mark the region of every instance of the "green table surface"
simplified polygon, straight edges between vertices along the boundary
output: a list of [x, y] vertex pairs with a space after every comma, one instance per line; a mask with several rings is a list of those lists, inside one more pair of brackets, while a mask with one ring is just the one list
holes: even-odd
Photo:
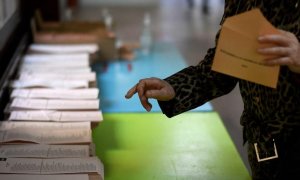
[[179, 115], [172, 118], [168, 118], [160, 113], [120, 113], [116, 114], [110, 113], [104, 113], [104, 121], [99, 124], [93, 131], [93, 140], [96, 146], [96, 154], [100, 158], [104, 165], [106, 180], [184, 180], [251, 180], [250, 176], [237, 151], [217, 112], [192, 112]]

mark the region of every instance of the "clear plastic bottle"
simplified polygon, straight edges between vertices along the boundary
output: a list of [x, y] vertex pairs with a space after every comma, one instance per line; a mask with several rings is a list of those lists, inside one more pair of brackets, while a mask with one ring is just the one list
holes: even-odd
[[151, 51], [152, 45], [152, 41], [151, 24], [151, 20], [149, 12], [144, 15], [143, 28], [141, 33], [140, 40], [141, 50], [143, 55], [149, 55]]

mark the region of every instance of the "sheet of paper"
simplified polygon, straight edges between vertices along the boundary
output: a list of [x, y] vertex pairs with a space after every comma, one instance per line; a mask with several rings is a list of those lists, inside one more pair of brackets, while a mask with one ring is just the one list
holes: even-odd
[[53, 110], [98, 110], [99, 108], [99, 100], [48, 100], [47, 107], [47, 109], [51, 110], [55, 109]]
[[18, 98], [14, 98], [10, 106], [11, 110], [17, 109], [22, 110], [22, 109], [43, 110], [98, 110], [99, 108], [99, 100], [66, 100], [46, 99], [34, 99]]
[[67, 68], [67, 69], [62, 67], [58, 67], [52, 68], [54, 67], [48, 67], [44, 66], [37, 69], [36, 69], [28, 67], [19, 67], [18, 74], [27, 73], [41, 73], [48, 72], [57, 73], [61, 74], [61, 73], [65, 74], [66, 73], [70, 74], [85, 73], [92, 72], [91, 67], [77, 67]]
[[259, 9], [255, 9], [250, 11], [234, 16], [227, 18], [223, 24], [218, 42], [215, 56], [213, 61], [212, 70], [232, 76], [259, 84], [274, 88], [276, 88], [277, 83], [279, 74], [279, 66], [267, 66], [263, 64], [265, 57], [261, 55], [256, 52], [259, 45], [257, 39], [259, 35], [266, 34], [275, 34], [279, 33], [277, 29], [270, 24], [263, 16]]
[[30, 63], [28, 64], [35, 63], [44, 63], [48, 62], [55, 63], [63, 63], [63, 61], [70, 63], [76, 63], [89, 62], [89, 54], [87, 53], [77, 53], [75, 54], [27, 54], [23, 55], [22, 59], [20, 60], [24, 63]]
[[23, 129], [17, 128], [13, 128], [15, 129], [5, 130], [0, 130], [0, 143], [28, 143], [49, 144], [90, 144], [92, 140], [91, 134], [91, 130], [83, 129], [54, 129], [56, 130], [48, 129], [24, 128]]
[[[47, 66], [45, 65], [21, 65], [17, 68], [19, 68], [19, 71], [23, 71], [40, 72], [70, 72], [74, 71], [81, 72], [86, 72], [88, 68], [89, 72], [91, 72], [91, 67], [89, 66], [72, 66], [72, 65], [67, 67], [65, 66], [61, 66], [56, 64], [52, 65], [51, 64], [47, 64]], [[38, 67], [39, 69], [36, 68]], [[46, 70], [48, 71], [45, 71]], [[67, 71], [64, 71], [65, 70]]]
[[89, 180], [89, 175], [87, 174], [60, 174], [50, 175], [26, 174], [0, 174], [0, 179], [5, 180]]
[[44, 68], [46, 66], [48, 68], [54, 68], [52, 69], [57, 68], [85, 68], [90, 66], [83, 63], [63, 63], [65, 62], [59, 63], [53, 63], [49, 62], [51, 63], [45, 62], [47, 63], [43, 63], [27, 64], [22, 64], [19, 66], [22, 70], [24, 68], [31, 69]]
[[0, 145], [0, 157], [3, 158], [8, 158], [15, 157], [22, 158], [20, 157], [27, 158], [66, 158], [75, 157], [89, 157], [90, 155], [90, 149], [89, 145], [54, 145], [32, 144], [23, 144], [21, 145]]
[[89, 44], [31, 44], [29, 47], [29, 51], [44, 53], [56, 53], [60, 54], [67, 53], [94, 53], [98, 51], [99, 50], [99, 46], [96, 44], [92, 44], [93, 43]]
[[93, 82], [96, 81], [96, 73], [94, 72], [87, 72], [89, 73], [84, 73], [70, 74], [66, 73], [62, 74], [54, 73], [23, 73], [19, 74], [19, 76], [18, 80], [27, 80], [38, 79], [53, 80], [57, 80], [57, 79], [66, 81], [69, 80], [81, 80]]
[[99, 93], [99, 89], [97, 88], [74, 89], [53, 89], [41, 88], [38, 88], [34, 89], [14, 89], [11, 94], [11, 98], [17, 98], [15, 97], [24, 98], [37, 98], [56, 99], [98, 99]]
[[90, 122], [38, 122], [20, 121], [0, 121], [0, 130], [22, 129], [26, 129], [24, 128], [31, 129], [41, 129], [57, 130], [76, 129], [84, 129], [88, 130], [92, 127], [91, 126]]
[[41, 88], [39, 87], [48, 88], [54, 88], [69, 89], [84, 88], [88, 88], [89, 86], [89, 81], [85, 80], [52, 80], [50, 81], [46, 79], [32, 79], [28, 80], [13, 80], [10, 85], [11, 85], [12, 88]]
[[80, 121], [89, 122], [99, 122], [103, 120], [103, 116], [101, 111], [97, 110], [98, 111], [45, 111], [39, 110], [37, 111], [13, 111], [10, 113], [9, 120], [12, 121], [46, 121], [67, 122], [82, 122]]
[[69, 158], [49, 159], [45, 159], [23, 158], [4, 158], [0, 160], [0, 173], [28, 174], [59, 174], [82, 173], [96, 173], [103, 176], [103, 165], [100, 160], [96, 157], [89, 157], [87, 158]]

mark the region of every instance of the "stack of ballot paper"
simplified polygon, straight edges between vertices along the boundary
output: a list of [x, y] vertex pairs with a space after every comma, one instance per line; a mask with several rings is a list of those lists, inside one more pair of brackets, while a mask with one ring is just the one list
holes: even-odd
[[[21, 180], [27, 179], [42, 180], [48, 179], [63, 180], [104, 180], [104, 168], [102, 162], [95, 154], [95, 148], [92, 138], [92, 128], [98, 125], [103, 119], [102, 112], [100, 108], [99, 90], [96, 85], [96, 73], [91, 71], [89, 55], [95, 50], [95, 46], [74, 46], [73, 51], [70, 45], [64, 52], [62, 47], [55, 47], [53, 44], [50, 48], [44, 45], [33, 44], [29, 49], [30, 53], [26, 53], [22, 58], [15, 77], [10, 84], [11, 89], [10, 100], [5, 109], [6, 118], [0, 122], [0, 179]], [[54, 52], [55, 48], [58, 52]]]

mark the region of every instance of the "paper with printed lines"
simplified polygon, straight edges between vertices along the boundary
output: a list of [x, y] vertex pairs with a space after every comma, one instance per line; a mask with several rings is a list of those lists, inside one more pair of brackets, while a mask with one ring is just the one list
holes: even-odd
[[87, 122], [99, 122], [103, 120], [103, 115], [101, 111], [100, 110], [90, 111], [49, 111], [39, 110], [35, 110], [33, 111], [14, 111], [10, 112], [10, 114], [8, 120], [13, 121], [39, 121], [46, 122], [50, 121], [59, 122], [82, 122], [80, 121]]
[[95, 173], [100, 175], [104, 177], [104, 173], [103, 166], [102, 162], [96, 157], [88, 157], [86, 158], [66, 158], [46, 159], [24, 158], [4, 158], [0, 159], [0, 173], [26, 174], [64, 174], [85, 173]]
[[89, 145], [56, 145], [34, 144], [25, 144], [19, 145], [21, 144], [17, 145], [0, 145], [0, 157], [5, 158], [17, 157], [20, 158], [57, 158], [84, 157], [88, 157], [92, 154], [91, 153]]
[[279, 75], [280, 66], [269, 66], [265, 65], [265, 56], [264, 56], [256, 52], [259, 47], [271, 45], [263, 45], [258, 43], [258, 39], [259, 35], [268, 34], [276, 34], [280, 33], [263, 15], [259, 9], [252, 9], [252, 10], [227, 18], [222, 26], [222, 27], [215, 54], [212, 66], [212, 70], [228, 75], [255, 83], [273, 88], [276, 88]]
[[19, 98], [15, 98], [10, 105], [9, 109], [12, 111], [13, 110], [23, 110], [27, 109], [38, 110], [98, 110], [99, 108], [99, 99], [93, 100], [64, 100], [50, 99], [39, 99]]
[[99, 89], [97, 88], [76, 89], [55, 89], [39, 88], [35, 88], [33, 89], [14, 89], [11, 94], [11, 97], [14, 98], [18, 97], [21, 98], [37, 98], [56, 99], [78, 99], [76, 100], [83, 99], [98, 99], [99, 93]]

